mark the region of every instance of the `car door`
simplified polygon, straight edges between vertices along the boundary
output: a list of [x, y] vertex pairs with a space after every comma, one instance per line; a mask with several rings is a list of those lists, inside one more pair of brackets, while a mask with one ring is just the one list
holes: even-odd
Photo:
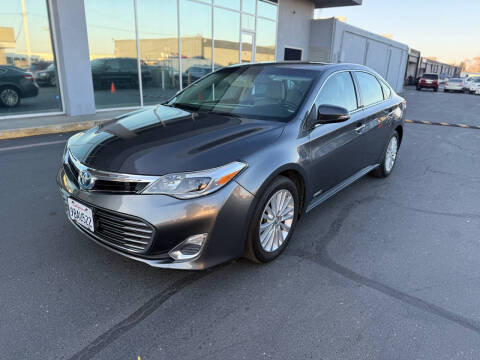
[[363, 135], [361, 145], [363, 149], [364, 159], [364, 166], [374, 165], [378, 163], [389, 136], [392, 131], [391, 127], [396, 105], [389, 100], [391, 96], [391, 89], [384, 83], [385, 89], [382, 89], [381, 81], [374, 75], [370, 73], [362, 71], [355, 71], [353, 73], [359, 91], [364, 122]]
[[316, 118], [317, 110], [320, 105], [333, 105], [343, 107], [349, 111], [350, 119], [344, 122], [318, 125], [311, 129], [309, 136], [309, 147], [310, 157], [309, 176], [313, 189], [314, 196], [321, 194], [360, 170], [364, 164], [363, 157], [363, 150], [360, 145], [363, 126], [362, 113], [358, 105], [357, 94], [352, 76], [349, 71], [341, 71], [332, 74], [325, 82], [320, 90], [314, 105], [310, 114], [310, 118]]

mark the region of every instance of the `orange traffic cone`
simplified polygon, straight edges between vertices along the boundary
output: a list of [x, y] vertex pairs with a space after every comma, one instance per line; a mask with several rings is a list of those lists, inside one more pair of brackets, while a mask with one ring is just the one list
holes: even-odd
[[114, 82], [111, 82], [111, 85], [110, 90], [111, 94], [114, 94], [116, 92], [116, 88], [115, 87]]

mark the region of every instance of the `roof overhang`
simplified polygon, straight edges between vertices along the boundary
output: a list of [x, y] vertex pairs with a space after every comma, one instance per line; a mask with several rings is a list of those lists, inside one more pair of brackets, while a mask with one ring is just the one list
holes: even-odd
[[338, 7], [347, 6], [362, 5], [362, 0], [313, 0], [314, 4], [315, 4], [315, 8], [321, 8]]

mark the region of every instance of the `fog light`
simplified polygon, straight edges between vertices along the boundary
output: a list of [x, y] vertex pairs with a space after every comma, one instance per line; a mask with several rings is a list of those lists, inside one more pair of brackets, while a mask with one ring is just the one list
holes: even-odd
[[190, 237], [185, 240], [174, 248], [169, 252], [169, 256], [178, 261], [190, 260], [198, 256], [202, 249], [208, 234], [199, 234]]

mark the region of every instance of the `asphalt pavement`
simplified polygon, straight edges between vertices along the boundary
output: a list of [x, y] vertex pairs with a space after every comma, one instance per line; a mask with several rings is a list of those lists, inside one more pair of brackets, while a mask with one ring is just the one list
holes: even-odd
[[[404, 139], [393, 174], [387, 179], [364, 177], [301, 219], [287, 250], [274, 262], [262, 265], [239, 260], [202, 272], [187, 272], [155, 269], [109, 252], [78, 233], [67, 220], [54, 179], [67, 135], [48, 135], [0, 142], [0, 245], [0, 359], [129, 359], [133, 360], [172, 359], [477, 359], [480, 352], [480, 193], [479, 180], [480, 130], [426, 125], [406, 124]], [[480, 96], [408, 91], [404, 92], [408, 102], [407, 117], [418, 120], [480, 123]]]

